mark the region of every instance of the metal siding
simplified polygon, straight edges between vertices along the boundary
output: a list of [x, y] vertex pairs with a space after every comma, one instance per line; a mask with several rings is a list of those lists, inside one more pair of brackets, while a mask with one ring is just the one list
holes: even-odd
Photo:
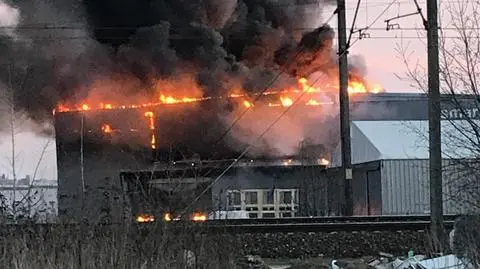
[[[382, 215], [389, 215], [414, 214], [429, 214], [430, 208], [429, 175], [428, 170], [429, 164], [428, 160], [417, 160], [382, 160], [381, 170]], [[473, 209], [465, 204], [470, 198], [464, 196], [465, 191], [461, 188], [465, 177], [462, 173], [462, 169], [455, 165], [452, 160], [444, 160], [443, 163], [444, 170], [443, 174], [444, 210], [444, 214], [458, 214], [472, 212]]]
[[426, 182], [428, 182], [425, 177], [427, 173], [426, 160], [383, 160], [381, 170], [382, 178], [382, 214], [388, 215], [397, 214], [424, 214], [429, 202], [428, 189], [423, 194], [417, 190], [425, 190], [422, 186]]
[[368, 199], [369, 205], [369, 215], [381, 215], [382, 211], [382, 207], [381, 184], [381, 171], [378, 169], [374, 170], [368, 170], [367, 173], [368, 187], [367, 189], [368, 195], [369, 201]]
[[365, 172], [359, 169], [354, 169], [353, 172], [352, 188], [354, 207], [354, 215], [368, 215], [368, 211], [367, 190], [366, 188], [367, 184], [367, 176]]

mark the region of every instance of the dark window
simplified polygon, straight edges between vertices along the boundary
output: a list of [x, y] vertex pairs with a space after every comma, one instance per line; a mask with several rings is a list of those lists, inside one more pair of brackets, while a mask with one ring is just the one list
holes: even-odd
[[245, 192], [245, 203], [248, 204], [258, 204], [258, 193], [256, 192]]
[[270, 190], [268, 190], [263, 192], [263, 204], [273, 204], [274, 202], [274, 192]]
[[232, 206], [237, 206], [241, 205], [241, 203], [240, 192], [230, 192], [229, 195], [229, 205]]
[[285, 192], [281, 192], [280, 195], [280, 202], [283, 203], [291, 203], [292, 201], [292, 193], [291, 191], [287, 191]]

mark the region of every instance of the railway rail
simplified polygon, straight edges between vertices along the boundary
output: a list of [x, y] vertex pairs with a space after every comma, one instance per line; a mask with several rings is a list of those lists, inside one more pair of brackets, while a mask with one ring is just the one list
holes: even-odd
[[[208, 220], [207, 223], [214, 225], [228, 224], [229, 225], [242, 225], [265, 224], [294, 224], [317, 223], [330, 223], [373, 222], [403, 222], [426, 221], [430, 221], [430, 216], [426, 215], [391, 215], [387, 216], [383, 215], [377, 216], [343, 216], [321, 217], [305, 217], [283, 218], [274, 218], [252, 219], [228, 219]], [[444, 215], [444, 221], [454, 221], [459, 215]]]
[[[295, 233], [322, 232], [343, 232], [366, 231], [409, 231], [429, 230], [430, 226], [429, 216], [357, 216], [353, 217], [325, 217], [303, 218], [265, 219], [239, 219], [217, 220], [210, 220], [203, 222], [179, 221], [173, 221], [168, 223], [162, 222], [139, 223], [133, 226], [141, 233], [155, 231], [179, 232], [218, 233]], [[0, 226], [0, 234], [9, 231], [24, 231], [47, 230], [59, 228], [75, 230], [84, 227], [91, 231], [101, 232], [109, 230], [118, 226], [125, 226], [121, 224], [98, 224], [94, 225], [88, 224], [32, 224], [26, 225], [16, 224], [4, 224]], [[453, 215], [444, 216], [444, 225], [446, 229], [452, 229], [457, 216]]]
[[[340, 232], [344, 231], [348, 232], [357, 231], [385, 231], [428, 230], [430, 227], [430, 217], [425, 215], [419, 216], [399, 216], [365, 216], [343, 217], [323, 217], [301, 218], [267, 219], [239, 219], [217, 220], [211, 220], [204, 222], [184, 224], [180, 223], [169, 223], [174, 229], [178, 227], [188, 227], [200, 232], [227, 233], [269, 233], [302, 232]], [[457, 215], [446, 215], [444, 218], [444, 225], [446, 229], [452, 229]]]

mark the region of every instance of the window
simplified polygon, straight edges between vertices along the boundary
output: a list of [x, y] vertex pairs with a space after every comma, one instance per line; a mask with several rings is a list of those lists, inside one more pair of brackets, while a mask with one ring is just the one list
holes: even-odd
[[292, 192], [290, 191], [282, 191], [284, 192], [280, 192], [280, 203], [283, 203], [288, 204], [292, 202]]
[[249, 191], [251, 192], [245, 192], [245, 203], [248, 204], [258, 204], [258, 194], [257, 192], [253, 192]]
[[274, 191], [272, 190], [267, 190], [263, 192], [263, 204], [273, 204], [274, 202]]
[[240, 206], [241, 204], [240, 192], [236, 191], [233, 191], [229, 193], [229, 199], [228, 197], [229, 206]]

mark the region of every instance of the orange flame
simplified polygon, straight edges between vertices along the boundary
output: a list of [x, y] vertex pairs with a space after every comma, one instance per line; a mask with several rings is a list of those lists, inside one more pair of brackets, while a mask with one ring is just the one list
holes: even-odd
[[110, 125], [106, 124], [103, 124], [101, 128], [104, 133], [111, 133], [113, 131]]
[[187, 103], [200, 101], [203, 100], [205, 99], [203, 98], [196, 98], [184, 97], [180, 99], [177, 99], [171, 96], [166, 96], [162, 94], [161, 94], [159, 99], [162, 103], [167, 104], [168, 104]]
[[151, 135], [150, 144], [152, 149], [156, 149], [156, 144], [155, 129], [154, 114], [152, 111], [148, 111], [143, 115], [148, 118], [149, 122], [149, 128], [151, 131]]
[[[93, 104], [85, 103], [78, 106], [70, 107], [60, 103], [52, 113], [74, 111], [85, 111], [97, 109], [116, 109], [139, 108], [146, 108], [163, 104], [172, 104], [197, 102], [214, 98], [220, 99], [224, 97], [177, 97], [160, 93], [157, 101], [137, 104], [124, 104], [102, 103], [98, 105], [92, 106]], [[263, 95], [282, 94], [278, 103], [269, 103], [269, 107], [275, 107], [282, 106], [286, 107], [291, 106], [294, 102], [296, 94], [306, 93], [307, 94], [312, 94], [326, 92], [338, 91], [338, 83], [324, 83], [320, 86], [315, 86], [310, 84], [307, 78], [302, 77], [298, 79], [298, 87], [290, 88], [279, 90], [274, 90], [270, 89], [262, 93]], [[350, 79], [348, 88], [349, 94], [368, 93], [376, 94], [384, 91], [382, 87], [378, 84], [369, 85], [368, 83], [355, 79]], [[232, 89], [233, 92], [229, 94], [229, 98], [242, 98], [247, 96], [240, 90], [236, 89]], [[309, 106], [317, 106], [325, 104], [314, 99], [310, 98], [303, 104]], [[247, 108], [254, 107], [253, 103], [246, 100], [240, 102]]]
[[289, 97], [285, 97], [281, 96], [280, 99], [282, 106], [287, 107], [291, 106], [292, 104], [293, 106], [293, 100], [290, 98]]
[[246, 108], [249, 108], [253, 106], [252, 103], [248, 102], [250, 101], [245, 100], [244, 99], [243, 104]]

